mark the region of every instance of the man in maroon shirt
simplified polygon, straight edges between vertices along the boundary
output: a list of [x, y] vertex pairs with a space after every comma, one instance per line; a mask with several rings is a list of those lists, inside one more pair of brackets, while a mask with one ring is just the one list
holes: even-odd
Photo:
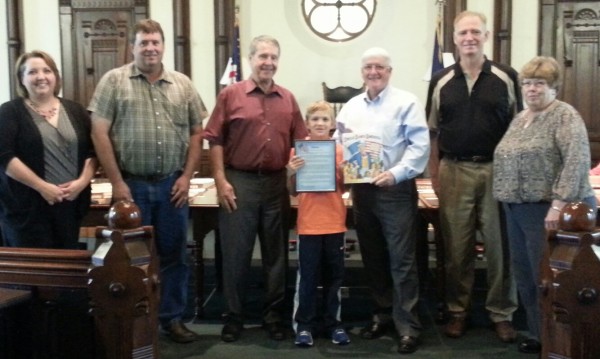
[[254, 38], [251, 44], [249, 59], [252, 70], [251, 78], [226, 87], [221, 91], [203, 136], [209, 142], [211, 163], [220, 205], [219, 224], [223, 263], [223, 290], [227, 305], [225, 323], [221, 335], [222, 340], [228, 342], [237, 341], [243, 328], [243, 314], [244, 294], [256, 236], [260, 239], [266, 294], [262, 323], [273, 340], [283, 340], [285, 336], [281, 313], [284, 300], [287, 240], [288, 234], [282, 223], [285, 211], [289, 210], [285, 168], [294, 140], [306, 138], [307, 131], [296, 100], [288, 90], [274, 83], [273, 77], [277, 69], [280, 51], [277, 39], [265, 35]]

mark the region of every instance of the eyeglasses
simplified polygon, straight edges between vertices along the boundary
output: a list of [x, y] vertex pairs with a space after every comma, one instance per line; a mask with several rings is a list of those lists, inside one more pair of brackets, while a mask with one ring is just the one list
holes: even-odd
[[376, 70], [374, 71], [380, 72], [391, 67], [387, 66], [371, 64], [368, 64], [363, 66], [362, 65], [362, 70], [365, 71]]
[[523, 87], [527, 87], [532, 86], [536, 88], [538, 88], [546, 86], [547, 84], [546, 80], [540, 79], [525, 79], [521, 81], [521, 86]]

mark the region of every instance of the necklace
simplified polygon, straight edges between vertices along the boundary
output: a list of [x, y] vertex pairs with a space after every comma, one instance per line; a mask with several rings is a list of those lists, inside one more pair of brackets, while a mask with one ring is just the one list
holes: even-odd
[[31, 108], [45, 119], [48, 120], [52, 118], [57, 114], [58, 110], [58, 106], [54, 106], [49, 109], [45, 110], [43, 110], [36, 105], [33, 101], [29, 100], [25, 102], [29, 105], [30, 109]]

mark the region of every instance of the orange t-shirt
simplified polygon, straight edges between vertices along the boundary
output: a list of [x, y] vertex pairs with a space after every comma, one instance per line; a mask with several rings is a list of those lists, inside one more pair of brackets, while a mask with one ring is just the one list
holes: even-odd
[[[347, 210], [342, 197], [344, 189], [342, 173], [340, 171], [340, 165], [343, 160], [343, 148], [338, 144], [336, 144], [336, 176], [337, 184], [335, 192], [303, 192], [298, 194], [297, 233], [303, 235], [316, 235], [346, 232], [346, 216]], [[295, 152], [292, 148], [292, 156]]]

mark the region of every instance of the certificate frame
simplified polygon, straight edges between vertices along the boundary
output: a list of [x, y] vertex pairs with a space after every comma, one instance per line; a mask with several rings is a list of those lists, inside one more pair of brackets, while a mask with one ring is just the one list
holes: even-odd
[[294, 147], [296, 156], [303, 158], [305, 162], [304, 166], [297, 170], [296, 175], [296, 184], [295, 186], [296, 192], [335, 192], [337, 188], [336, 171], [336, 144], [335, 140], [295, 140]]

